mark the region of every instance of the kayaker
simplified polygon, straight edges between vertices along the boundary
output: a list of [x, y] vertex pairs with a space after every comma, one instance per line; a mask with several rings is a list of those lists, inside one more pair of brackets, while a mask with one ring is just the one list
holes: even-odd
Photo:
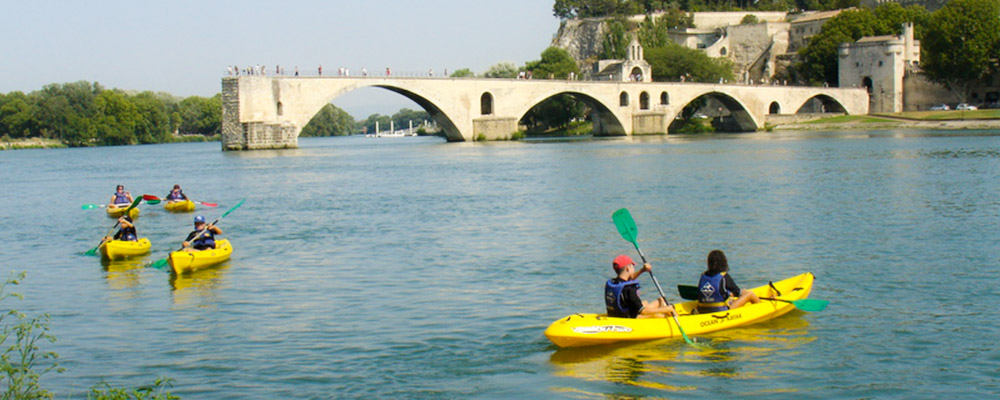
[[627, 318], [641, 318], [664, 317], [671, 315], [676, 315], [674, 308], [666, 303], [665, 299], [661, 297], [652, 303], [642, 301], [638, 293], [639, 283], [636, 279], [645, 271], [651, 271], [651, 266], [648, 262], [636, 272], [632, 259], [625, 255], [619, 255], [613, 261], [612, 266], [617, 276], [606, 282], [605, 295], [607, 314], [612, 317]]
[[[188, 251], [203, 250], [211, 248], [215, 249], [215, 234], [222, 234], [222, 230], [210, 224], [206, 224], [205, 216], [199, 215], [194, 218], [194, 226], [195, 230], [190, 233], [182, 245]], [[195, 239], [196, 235], [199, 238]]]
[[138, 241], [138, 236], [132, 219], [127, 214], [119, 217], [118, 221], [119, 223], [119, 229], [113, 237], [109, 238], [106, 237], [105, 240], [134, 241]]
[[182, 192], [180, 185], [175, 184], [172, 189], [166, 197], [167, 200], [172, 201], [179, 201], [188, 200], [187, 196]]
[[707, 269], [700, 278], [698, 283], [699, 293], [698, 312], [703, 313], [717, 312], [740, 307], [748, 302], [756, 304], [760, 302], [759, 297], [752, 291], [743, 292], [728, 273], [729, 269], [725, 254], [720, 250], [712, 250], [707, 256]]
[[123, 185], [117, 185], [116, 190], [112, 196], [109, 203], [115, 207], [118, 207], [130, 205], [134, 200], [130, 192], [125, 191]]

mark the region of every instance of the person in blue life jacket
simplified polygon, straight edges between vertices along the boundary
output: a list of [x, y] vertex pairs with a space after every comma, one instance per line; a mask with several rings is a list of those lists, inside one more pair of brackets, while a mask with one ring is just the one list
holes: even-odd
[[698, 284], [699, 296], [697, 309], [699, 313], [708, 313], [728, 310], [740, 307], [748, 302], [756, 304], [761, 301], [754, 291], [742, 291], [728, 273], [729, 269], [725, 254], [720, 250], [712, 250], [707, 256], [707, 269], [700, 278]]
[[635, 265], [631, 258], [625, 255], [619, 255], [613, 261], [613, 269], [618, 276], [607, 281], [605, 287], [605, 299], [608, 316], [622, 318], [646, 318], [665, 317], [676, 314], [674, 308], [666, 303], [662, 297], [651, 303], [641, 300], [638, 292], [640, 284], [636, 279], [645, 271], [651, 271], [651, 266], [648, 262], [636, 272]]
[[130, 205], [134, 200], [130, 192], [125, 191], [123, 185], [117, 185], [116, 190], [111, 197], [109, 203], [109, 207], [115, 208], [118, 207], [126, 207]]
[[138, 235], [133, 220], [128, 215], [124, 215], [118, 218], [119, 225], [119, 229], [113, 237], [105, 237], [105, 241], [111, 240], [126, 241], [138, 241]]
[[165, 198], [169, 201], [181, 201], [188, 200], [187, 196], [183, 192], [179, 184], [175, 184], [171, 190]]
[[187, 238], [182, 244], [186, 251], [197, 251], [215, 248], [215, 235], [222, 234], [222, 230], [214, 225], [206, 224], [204, 216], [199, 215], [194, 218], [194, 226], [195, 230], [190, 233]]

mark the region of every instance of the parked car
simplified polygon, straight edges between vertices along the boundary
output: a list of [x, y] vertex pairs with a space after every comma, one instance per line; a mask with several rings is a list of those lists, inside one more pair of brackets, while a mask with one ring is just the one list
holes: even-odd
[[949, 106], [946, 104], [940, 104], [930, 107], [931, 112], [932, 111], [943, 111], [950, 110]]
[[966, 103], [961, 103], [957, 105], [955, 109], [958, 110], [975, 110], [979, 109], [976, 106], [970, 105]]

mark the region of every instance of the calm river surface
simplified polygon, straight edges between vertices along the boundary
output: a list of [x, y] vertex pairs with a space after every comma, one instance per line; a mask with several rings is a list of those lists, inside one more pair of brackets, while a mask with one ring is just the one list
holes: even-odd
[[[103, 377], [116, 386], [148, 384], [158, 375], [176, 379], [174, 394], [199, 399], [346, 398], [890, 398], [994, 398], [1000, 395], [1000, 320], [992, 306], [1000, 302], [1000, 132], [905, 132], [766, 133], [730, 136], [449, 144], [435, 138], [375, 139], [361, 137], [302, 139], [298, 150], [223, 153], [215, 143], [0, 152], [1, 272], [26, 270], [29, 276], [18, 289], [27, 298], [2, 305], [31, 313], [50, 312], [57, 342], [41, 348], [58, 352], [66, 373], [46, 375], [42, 383], [60, 398], [80, 397]], [[611, 260], [618, 253], [637, 255], [615, 230], [610, 214], [627, 206], [638, 223], [640, 243], [664, 287], [695, 283], [710, 249], [725, 249], [736, 279], [746, 288], [811, 270], [818, 277], [811, 298], [831, 300], [825, 312], [795, 312], [769, 323], [709, 335], [710, 349], [691, 348], [679, 340], [595, 349], [557, 350], [541, 333], [550, 322], [574, 312], [600, 312]], [[153, 253], [134, 263], [102, 264], [98, 258], [82, 256], [113, 223], [102, 210], [81, 210], [81, 203], [105, 203], [118, 182], [134, 194], [164, 194], [176, 182], [195, 200], [221, 203], [219, 208], [199, 208], [211, 221], [244, 197], [248, 201], [219, 224], [236, 249], [232, 260], [220, 267], [178, 278], [140, 265], [163, 257], [190, 231], [192, 214], [167, 214], [158, 206], [143, 205], [137, 229], [153, 242]], [[645, 296], [654, 297], [647, 276]]]

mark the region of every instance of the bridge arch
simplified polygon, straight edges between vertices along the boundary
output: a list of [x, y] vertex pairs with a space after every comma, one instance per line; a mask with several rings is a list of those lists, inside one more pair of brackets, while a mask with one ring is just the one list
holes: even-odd
[[759, 125], [748, 107], [740, 100], [732, 94], [716, 90], [703, 93], [695, 96], [685, 103], [683, 107], [679, 108], [677, 115], [683, 112], [683, 110], [701, 99], [710, 98], [721, 103], [728, 110], [729, 114], [720, 116], [720, 123], [730, 127], [731, 131], [738, 132], [751, 132], [756, 131]]
[[551, 94], [543, 98], [529, 102], [527, 107], [517, 112], [519, 122], [535, 107], [555, 97], [562, 95], [569, 95], [579, 101], [587, 103], [591, 109], [591, 120], [593, 124], [593, 135], [598, 136], [621, 136], [627, 134], [619, 116], [609, 107], [605, 103], [590, 95], [584, 93], [572, 91], [564, 91]]
[[[440, 126], [448, 141], [462, 141], [466, 140], [452, 118], [443, 107], [437, 106], [440, 101], [427, 94], [421, 93], [416, 90], [396, 84], [383, 84], [373, 79], [370, 83], [366, 80], [358, 80], [351, 84], [345, 84], [335, 85], [337, 80], [325, 81], [332, 83], [314, 89], [321, 94], [303, 100], [304, 104], [298, 104], [299, 112], [295, 113], [298, 117], [296, 123], [300, 131], [324, 106], [340, 96], [358, 89], [369, 87], [384, 89], [401, 95], [414, 102], [430, 115], [433, 120]], [[291, 104], [285, 104], [284, 108], [288, 110]]]
[[817, 113], [841, 113], [848, 114], [846, 109], [836, 98], [824, 93], [820, 93], [805, 100], [797, 109], [796, 113], [808, 113], [812, 112]]

